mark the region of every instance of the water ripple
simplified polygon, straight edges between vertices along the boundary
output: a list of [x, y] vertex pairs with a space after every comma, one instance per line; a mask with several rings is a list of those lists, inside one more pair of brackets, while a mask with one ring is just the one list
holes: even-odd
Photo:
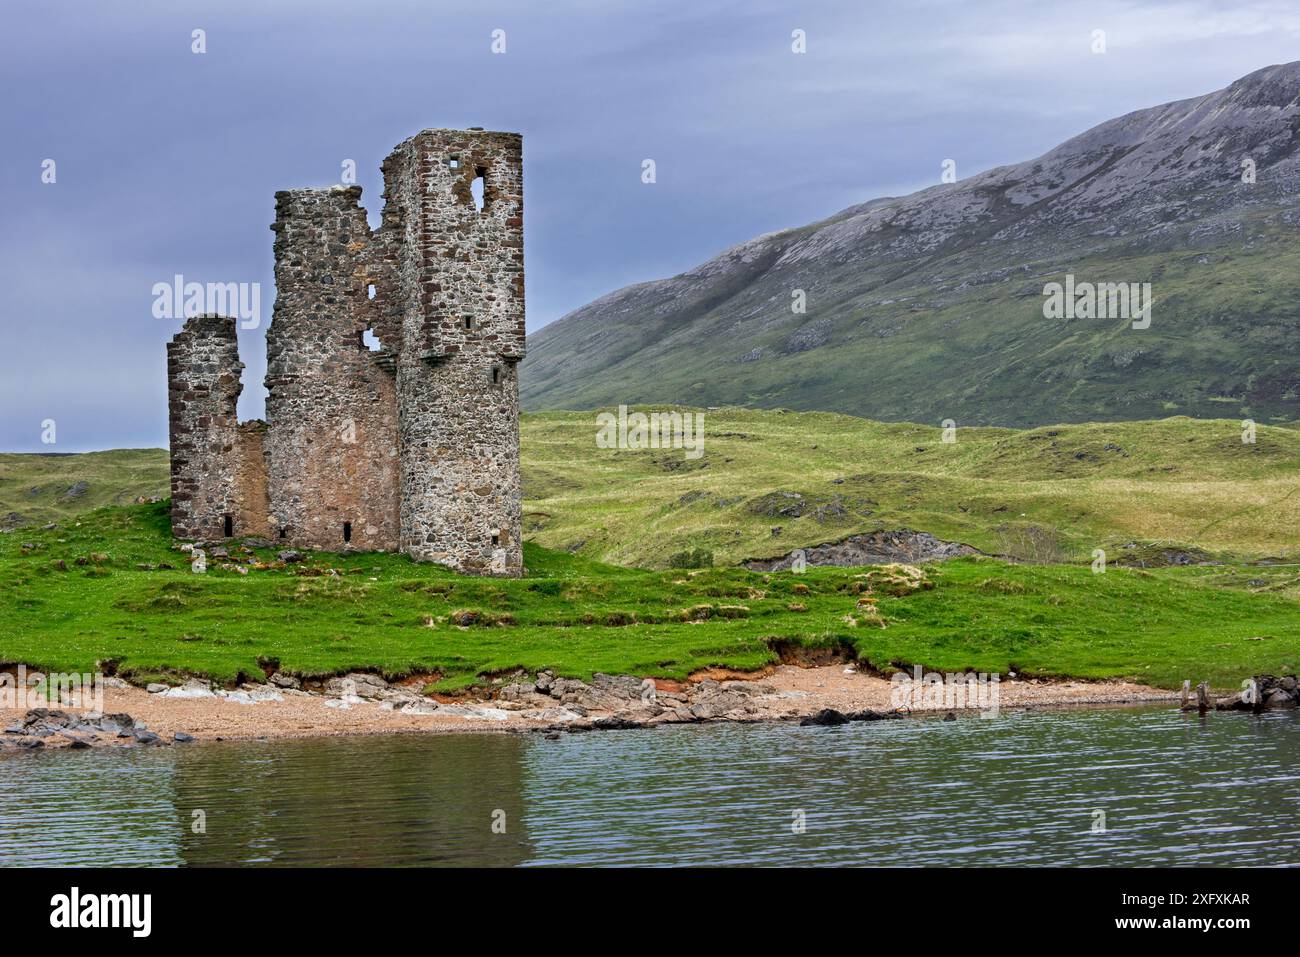
[[1166, 708], [1006, 713], [994, 720], [874, 722], [824, 728], [783, 725], [716, 725], [566, 736], [557, 741], [505, 735], [323, 739], [314, 741], [213, 743], [155, 750], [54, 752], [0, 759], [0, 865], [374, 865], [378, 866], [515, 865], [1194, 865], [1291, 864], [1300, 845], [1300, 799], [1295, 790], [1300, 714], [1188, 716]]

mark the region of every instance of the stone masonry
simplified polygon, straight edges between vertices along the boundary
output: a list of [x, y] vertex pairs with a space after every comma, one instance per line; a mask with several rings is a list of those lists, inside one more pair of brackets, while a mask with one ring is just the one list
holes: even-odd
[[292, 190], [276, 193], [275, 306], [267, 337], [266, 422], [238, 423], [235, 408], [241, 390], [235, 319], [212, 316], [190, 318], [168, 346], [173, 533], [191, 541], [255, 535], [299, 548], [397, 550], [469, 573], [516, 576], [522, 573], [517, 367], [525, 352], [521, 136], [473, 130], [425, 130], [399, 145], [384, 163], [383, 225], [370, 230], [358, 186]]

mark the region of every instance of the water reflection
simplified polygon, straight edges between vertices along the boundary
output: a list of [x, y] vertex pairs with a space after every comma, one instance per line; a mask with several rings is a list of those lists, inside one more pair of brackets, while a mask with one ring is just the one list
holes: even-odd
[[[460, 865], [511, 866], [525, 861], [530, 854], [523, 824], [521, 774], [527, 741], [513, 735], [347, 738], [254, 745], [206, 746], [177, 752], [175, 791], [182, 858], [190, 866], [242, 863], [308, 866]], [[194, 810], [206, 811], [206, 833], [194, 833]]]

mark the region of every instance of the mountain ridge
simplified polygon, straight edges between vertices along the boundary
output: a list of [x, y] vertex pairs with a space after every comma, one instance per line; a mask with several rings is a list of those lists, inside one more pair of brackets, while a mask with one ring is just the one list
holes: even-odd
[[[521, 389], [526, 408], [577, 408], [646, 401], [822, 409], [880, 418], [1027, 426], [1051, 422], [1157, 417], [1175, 413], [1217, 418], [1236, 412], [1275, 422], [1294, 419], [1300, 406], [1300, 322], [1290, 303], [1299, 291], [1291, 205], [1299, 179], [1300, 61], [1259, 69], [1218, 91], [1128, 113], [1095, 125], [1038, 157], [902, 196], [869, 199], [809, 225], [771, 232], [737, 244], [684, 273], [615, 290], [531, 335]], [[1142, 339], [1124, 323], [1054, 325], [1041, 315], [1042, 287], [1068, 272], [1102, 281], [1153, 282], [1157, 324]], [[792, 294], [806, 293], [806, 314], [791, 312]], [[1243, 182], [1244, 159], [1254, 162], [1255, 182]]]

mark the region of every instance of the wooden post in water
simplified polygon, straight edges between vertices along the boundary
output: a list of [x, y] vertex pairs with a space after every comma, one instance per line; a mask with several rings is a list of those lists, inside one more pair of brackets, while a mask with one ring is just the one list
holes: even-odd
[[1196, 686], [1197, 696], [1198, 712], [1203, 715], [1213, 707], [1208, 685], [1204, 680]]
[[1180, 706], [1180, 710], [1188, 710], [1190, 701], [1191, 685], [1190, 679], [1185, 679], [1182, 685], [1181, 693]]

